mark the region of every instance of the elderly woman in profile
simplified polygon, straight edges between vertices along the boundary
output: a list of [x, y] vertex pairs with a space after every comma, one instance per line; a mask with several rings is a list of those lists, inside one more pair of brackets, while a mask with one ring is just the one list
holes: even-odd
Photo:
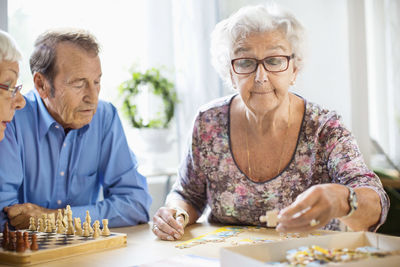
[[19, 62], [22, 57], [12, 37], [5, 32], [0, 30], [0, 142], [4, 137], [4, 133], [8, 123], [12, 120], [16, 109], [22, 109], [25, 105], [25, 99], [20, 93], [21, 85], [17, 86], [16, 85], [19, 73]]
[[202, 108], [195, 119], [190, 147], [179, 171], [178, 178], [167, 199], [166, 206], [159, 209], [153, 219], [153, 233], [163, 240], [174, 240], [181, 238], [186, 225], [196, 222], [206, 206], [210, 207], [209, 221], [226, 224], [260, 225], [260, 217], [270, 210], [279, 209], [277, 230], [283, 232], [302, 232], [319, 228], [341, 230], [346, 226], [354, 230], [366, 230], [375, 231], [385, 220], [388, 211], [389, 201], [378, 178], [365, 164], [353, 136], [343, 124], [336, 113], [325, 109], [289, 91], [290, 86], [294, 84], [303, 62], [303, 27], [292, 15], [275, 6], [257, 6], [243, 8], [227, 19], [217, 24], [212, 35], [211, 49], [214, 65], [222, 78], [239, 92], [234, 95], [215, 100]]

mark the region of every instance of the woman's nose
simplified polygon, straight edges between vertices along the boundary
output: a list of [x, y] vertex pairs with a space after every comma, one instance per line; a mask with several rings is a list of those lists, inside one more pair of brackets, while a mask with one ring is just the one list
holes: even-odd
[[13, 99], [14, 108], [17, 109], [21, 109], [25, 106], [26, 102], [25, 99], [20, 92], [18, 92]]
[[256, 72], [255, 81], [259, 83], [264, 83], [269, 81], [268, 76], [268, 72], [264, 67], [262, 64], [259, 64], [256, 70]]

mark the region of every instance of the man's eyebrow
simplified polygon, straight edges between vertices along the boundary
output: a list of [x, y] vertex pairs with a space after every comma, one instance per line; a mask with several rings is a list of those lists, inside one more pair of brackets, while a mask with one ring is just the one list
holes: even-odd
[[82, 81], [86, 81], [86, 79], [84, 78], [77, 78], [69, 81], [67, 81], [69, 84]]

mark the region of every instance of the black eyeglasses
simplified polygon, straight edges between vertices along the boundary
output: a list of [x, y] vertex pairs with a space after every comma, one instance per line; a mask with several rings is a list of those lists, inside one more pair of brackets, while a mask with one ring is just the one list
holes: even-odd
[[2, 84], [0, 82], [0, 89], [5, 90], [11, 92], [13, 98], [22, 88], [22, 85], [19, 85], [14, 87], [8, 86], [10, 85]]
[[260, 60], [253, 58], [237, 58], [232, 60], [231, 63], [233, 69], [236, 74], [249, 74], [255, 72], [257, 69], [259, 64], [262, 64], [265, 70], [269, 72], [282, 72], [288, 69], [290, 59], [294, 58], [294, 53], [290, 56], [282, 55], [270, 56]]

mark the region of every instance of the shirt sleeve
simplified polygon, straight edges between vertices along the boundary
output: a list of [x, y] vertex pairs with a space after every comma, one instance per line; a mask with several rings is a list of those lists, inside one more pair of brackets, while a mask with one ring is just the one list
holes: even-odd
[[167, 198], [167, 202], [174, 199], [180, 199], [185, 201], [192, 205], [197, 210], [199, 217], [202, 213], [206, 205], [206, 176], [202, 170], [201, 165], [201, 160], [205, 151], [202, 149], [204, 142], [201, 142], [201, 138], [199, 133], [201, 128], [201, 113], [195, 119], [192, 135], [189, 141], [188, 149], [180, 166], [177, 179], [172, 188], [172, 189]]
[[367, 167], [364, 161], [354, 137], [342, 124], [339, 116], [335, 115], [330, 117], [324, 125], [320, 135], [325, 153], [325, 159], [328, 165], [329, 174], [334, 183], [340, 183], [355, 188], [365, 187], [373, 190], [380, 196], [381, 212], [379, 222], [368, 229], [371, 231], [375, 231], [385, 222], [390, 204], [388, 196], [384, 190], [379, 177]]
[[76, 206], [71, 208], [75, 217], [85, 218], [86, 209], [90, 212], [92, 220], [104, 218], [109, 218], [109, 227], [119, 227], [144, 223], [149, 221], [149, 209], [152, 201], [148, 191], [146, 178], [137, 171], [138, 166], [136, 158], [134, 154], [129, 148], [119, 117], [115, 108], [111, 106], [112, 114], [111, 118], [101, 118], [112, 122], [110, 126], [104, 129], [104, 133], [99, 163], [100, 181], [102, 181], [104, 200], [96, 202], [94, 205]]
[[19, 156], [21, 152], [21, 148], [17, 141], [15, 132], [15, 128], [14, 121], [13, 121], [7, 125], [4, 139], [0, 143], [0, 212], [0, 230], [3, 226], [6, 221], [7, 221], [7, 217], [3, 210], [5, 207], [20, 203], [19, 202], [19, 191], [22, 184], [23, 178], [23, 167], [22, 157]]

